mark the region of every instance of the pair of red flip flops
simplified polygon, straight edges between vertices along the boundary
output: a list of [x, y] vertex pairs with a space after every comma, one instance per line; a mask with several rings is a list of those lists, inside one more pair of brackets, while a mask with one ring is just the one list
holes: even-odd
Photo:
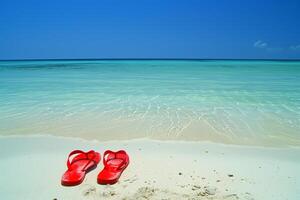
[[[80, 150], [75, 150], [70, 153], [68, 157], [67, 164], [68, 169], [63, 175], [61, 180], [61, 184], [65, 186], [73, 186], [78, 185], [83, 182], [86, 174], [92, 170], [96, 168], [101, 159], [100, 153], [96, 152], [92, 150], [87, 152], [84, 152]], [[100, 184], [112, 184], [116, 183], [119, 179], [121, 175], [128, 165], [129, 163], [129, 157], [126, 152], [122, 150], [115, 152], [108, 150], [103, 154], [103, 159], [104, 169], [98, 174], [97, 181]]]

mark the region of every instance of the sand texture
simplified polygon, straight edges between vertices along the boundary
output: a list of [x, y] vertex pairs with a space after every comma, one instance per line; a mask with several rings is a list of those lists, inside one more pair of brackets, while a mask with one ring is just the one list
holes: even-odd
[[[242, 199], [281, 200], [285, 199], [292, 200], [300, 199], [299, 189], [300, 185], [300, 148], [274, 148], [252, 147], [225, 145], [205, 142], [162, 142], [151, 140], [138, 140], [105, 142], [91, 141], [43, 136], [31, 136], [29, 137], [0, 137], [0, 169], [1, 173], [0, 190], [1, 199], [6, 200], [80, 200], [85, 199], [89, 200], [108, 199], [140, 200], [151, 199], [180, 199], [193, 200], [210, 199], [233, 200]], [[86, 150], [93, 149], [102, 153], [107, 149], [115, 150], [124, 149], [130, 154], [130, 164], [117, 184], [109, 186], [98, 185], [96, 181], [97, 175], [103, 167], [102, 160], [97, 168], [88, 174], [81, 185], [74, 187], [64, 187], [59, 184], [62, 173], [66, 170], [66, 159], [69, 152], [74, 149]]]

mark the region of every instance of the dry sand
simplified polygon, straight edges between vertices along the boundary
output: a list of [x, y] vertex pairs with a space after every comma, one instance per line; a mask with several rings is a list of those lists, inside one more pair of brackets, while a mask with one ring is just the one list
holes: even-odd
[[[164, 142], [149, 140], [138, 140], [105, 142], [89, 141], [46, 136], [31, 136], [29, 137], [0, 137], [0, 199], [7, 200], [73, 200], [122, 199], [130, 200], [159, 199], [181, 199], [196, 200], [207, 199], [232, 200], [241, 199], [282, 200], [286, 199], [293, 200], [300, 200], [300, 148], [271, 148], [225, 145], [206, 142]], [[69, 152], [74, 149], [86, 150], [93, 149], [102, 153], [107, 149], [115, 150], [124, 149], [130, 154], [130, 164], [117, 184], [109, 186], [97, 185], [96, 180], [97, 175], [103, 166], [102, 161], [96, 169], [89, 173], [81, 185], [73, 187], [64, 187], [59, 184], [62, 173], [66, 170], [66, 159]]]

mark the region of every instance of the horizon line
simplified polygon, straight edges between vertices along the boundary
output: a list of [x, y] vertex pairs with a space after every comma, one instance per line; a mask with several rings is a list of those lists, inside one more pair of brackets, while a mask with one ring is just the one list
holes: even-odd
[[271, 59], [251, 58], [237, 58], [239, 59], [233, 58], [42, 58], [34, 59], [36, 58], [31, 58], [29, 59], [0, 59], [0, 61], [69, 61], [76, 60], [80, 61], [89, 60], [95, 60], [93, 61], [100, 60], [98, 61], [105, 60], [115, 61], [130, 60], [159, 60], [163, 61], [164, 60], [168, 60], [173, 61], [171, 60], [176, 60], [181, 61], [179, 60], [188, 61], [211, 61], [215, 60], [239, 61], [265, 61], [300, 61], [300, 57], [299, 59]]

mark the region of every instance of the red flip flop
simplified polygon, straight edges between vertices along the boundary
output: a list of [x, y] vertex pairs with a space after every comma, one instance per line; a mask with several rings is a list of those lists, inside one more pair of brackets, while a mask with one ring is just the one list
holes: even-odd
[[123, 172], [129, 164], [129, 157], [126, 152], [122, 150], [115, 152], [108, 150], [104, 153], [103, 159], [104, 167], [104, 168], [98, 175], [97, 182], [100, 184], [113, 184], [117, 182]]
[[61, 179], [61, 184], [65, 186], [73, 186], [78, 185], [83, 182], [84, 179], [86, 174], [97, 167], [97, 165], [100, 161], [101, 157], [99, 153], [92, 150], [87, 152], [84, 152], [80, 150], [74, 150], [69, 154], [67, 164], [68, 169], [67, 170], [63, 175]]

